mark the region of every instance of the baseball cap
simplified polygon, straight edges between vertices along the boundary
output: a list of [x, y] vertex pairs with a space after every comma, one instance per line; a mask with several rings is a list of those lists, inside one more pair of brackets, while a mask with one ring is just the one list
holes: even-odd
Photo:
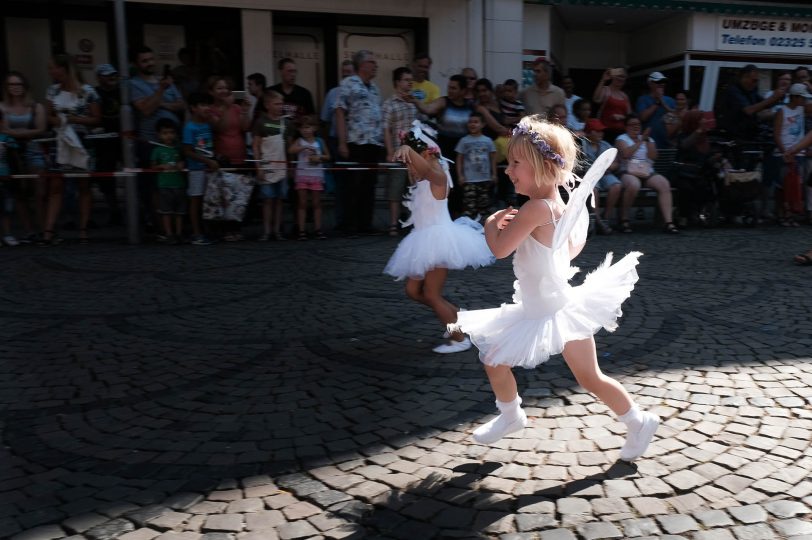
[[789, 91], [789, 95], [794, 96], [801, 96], [808, 99], [812, 99], [812, 94], [809, 93], [807, 87], [804, 83], [795, 83], [790, 86]]
[[586, 121], [584, 128], [584, 131], [588, 132], [591, 131], [604, 131], [606, 128], [600, 119], [595, 118], [591, 118]]
[[118, 70], [112, 65], [108, 63], [100, 64], [96, 66], [95, 70], [96, 74], [104, 76], [114, 75], [113, 74], [118, 74]]
[[653, 72], [648, 76], [648, 81], [655, 82], [659, 82], [666, 81], [667, 77], [663, 74], [660, 72]]

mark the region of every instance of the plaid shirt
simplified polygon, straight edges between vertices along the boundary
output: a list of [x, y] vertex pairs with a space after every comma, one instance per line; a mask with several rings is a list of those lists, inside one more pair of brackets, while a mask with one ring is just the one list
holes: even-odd
[[397, 150], [401, 146], [400, 133], [405, 132], [411, 129], [412, 123], [417, 117], [417, 109], [414, 104], [405, 101], [396, 95], [386, 100], [383, 105], [382, 109], [384, 130], [388, 130], [391, 136], [393, 145], [393, 150]]
[[359, 76], [354, 75], [344, 79], [341, 83], [336, 104], [336, 108], [344, 109], [347, 132], [347, 142], [360, 145], [369, 144], [383, 146], [383, 135], [380, 91], [375, 83], [370, 81], [369, 85], [365, 84]]

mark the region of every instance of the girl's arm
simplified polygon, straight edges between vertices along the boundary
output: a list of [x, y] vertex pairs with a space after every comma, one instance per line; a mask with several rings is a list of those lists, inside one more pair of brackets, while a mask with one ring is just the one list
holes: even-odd
[[618, 150], [619, 155], [624, 159], [630, 159], [642, 143], [642, 141], [636, 141], [633, 145], [629, 145], [619, 139], [615, 141], [615, 145]]
[[523, 241], [538, 227], [543, 224], [548, 224], [549, 231], [543, 231], [543, 236], [550, 244], [554, 230], [550, 223], [552, 218], [550, 210], [546, 203], [540, 199], [531, 199], [518, 210], [511, 207], [498, 211], [490, 216], [486, 221], [484, 227], [486, 239], [488, 245], [495, 257], [500, 258], [505, 258], [515, 251], [519, 245]]
[[409, 146], [403, 145], [396, 151], [394, 156], [395, 160], [406, 164], [410, 175], [415, 178], [426, 178], [433, 184], [439, 186], [447, 186], [447, 179], [445, 173], [440, 165], [434, 166], [416, 152]]
[[90, 127], [98, 126], [101, 122], [102, 117], [100, 104], [98, 102], [88, 103], [88, 114], [85, 116], [79, 116], [71, 114], [67, 115], [66, 119], [68, 123], [81, 124]]
[[291, 144], [288, 149], [288, 153], [293, 154], [297, 154], [305, 148], [299, 143], [299, 139], [298, 139], [292, 143]]
[[481, 105], [480, 105], [475, 109], [482, 114], [484, 119], [487, 126], [496, 133], [501, 136], [507, 136], [510, 132], [507, 128], [498, 122], [492, 115], [489, 109]]

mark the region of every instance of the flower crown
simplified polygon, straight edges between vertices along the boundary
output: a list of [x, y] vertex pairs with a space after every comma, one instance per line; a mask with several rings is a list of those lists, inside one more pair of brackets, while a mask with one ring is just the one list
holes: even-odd
[[526, 126], [520, 123], [512, 130], [512, 136], [523, 135], [527, 136], [540, 152], [542, 156], [555, 162], [560, 168], [564, 169], [566, 165], [564, 158], [559, 154], [555, 152], [546, 140], [544, 140], [540, 134], [527, 128]]

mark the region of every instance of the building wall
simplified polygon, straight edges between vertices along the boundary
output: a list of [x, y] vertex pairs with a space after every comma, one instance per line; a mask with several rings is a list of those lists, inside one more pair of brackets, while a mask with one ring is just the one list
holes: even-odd
[[635, 65], [655, 63], [663, 59], [683, 55], [688, 47], [689, 28], [691, 23], [690, 15], [678, 15], [673, 17], [645, 27], [629, 34], [627, 58], [630, 65]]
[[522, 0], [485, 0], [485, 7], [485, 63], [484, 76], [488, 77], [495, 85], [509, 78], [518, 79], [521, 71], [521, 55], [522, 47], [524, 7]]

